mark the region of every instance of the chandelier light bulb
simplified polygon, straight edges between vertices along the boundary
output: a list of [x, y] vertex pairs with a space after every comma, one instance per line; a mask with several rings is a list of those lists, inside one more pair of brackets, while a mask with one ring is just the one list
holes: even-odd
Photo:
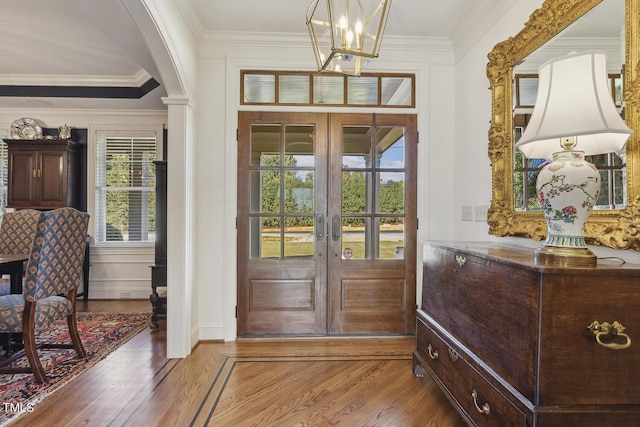
[[341, 30], [345, 30], [347, 27], [347, 20], [345, 16], [343, 15], [342, 15], [339, 21], [339, 25]]

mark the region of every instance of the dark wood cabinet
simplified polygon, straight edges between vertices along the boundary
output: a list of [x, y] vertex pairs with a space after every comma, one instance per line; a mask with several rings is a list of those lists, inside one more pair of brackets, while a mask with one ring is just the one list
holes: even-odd
[[167, 167], [167, 161], [155, 161], [156, 171], [156, 212], [155, 235], [155, 252], [154, 263], [151, 267], [152, 278], [151, 280], [152, 292], [150, 295], [150, 299], [152, 306], [151, 328], [156, 331], [159, 327], [158, 322], [159, 318], [166, 318], [167, 310], [167, 299], [166, 295], [167, 277]]
[[8, 149], [8, 198], [7, 207], [21, 209], [25, 208], [44, 209], [53, 209], [68, 206], [84, 211], [82, 190], [83, 186], [83, 177], [81, 177], [81, 146], [74, 141], [49, 139], [41, 140], [25, 140], [5, 139]]
[[[639, 426], [640, 416], [640, 346], [637, 342], [640, 335], [640, 266], [620, 263], [613, 260], [600, 260], [596, 268], [566, 268], [538, 266], [534, 263], [533, 249], [489, 243], [443, 243], [431, 242], [424, 245], [422, 301], [417, 315], [417, 332], [414, 368], [417, 376], [429, 373], [469, 424], [481, 426]], [[601, 324], [618, 322], [625, 328], [609, 334], [593, 329], [594, 322]]]

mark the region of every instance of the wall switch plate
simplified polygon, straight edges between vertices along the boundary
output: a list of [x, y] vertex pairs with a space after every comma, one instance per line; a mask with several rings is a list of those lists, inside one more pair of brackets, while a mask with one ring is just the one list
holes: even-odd
[[461, 207], [461, 220], [464, 221], [472, 221], [473, 219], [473, 207], [469, 205], [466, 205]]
[[488, 205], [479, 205], [474, 207], [474, 218], [476, 222], [485, 222], [487, 221], [487, 217]]

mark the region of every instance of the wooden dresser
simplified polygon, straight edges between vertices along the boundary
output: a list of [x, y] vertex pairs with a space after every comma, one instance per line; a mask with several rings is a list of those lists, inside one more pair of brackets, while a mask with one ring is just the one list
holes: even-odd
[[[624, 264], [617, 260], [598, 260], [598, 267], [586, 269], [536, 266], [533, 261], [533, 249], [492, 243], [458, 242], [454, 243], [430, 242], [424, 245], [422, 302], [417, 314], [417, 340], [414, 355], [414, 371], [417, 377], [429, 373], [469, 424], [483, 426], [553, 426], [608, 427], [640, 426], [640, 266]], [[607, 333], [605, 325], [617, 322], [627, 329], [614, 328], [617, 333]]]
[[8, 192], [7, 207], [20, 209], [27, 208], [46, 210], [69, 206], [82, 210], [86, 210], [86, 199], [82, 194], [85, 178], [82, 174], [81, 167], [82, 145], [72, 140], [41, 139], [29, 140], [3, 139], [8, 148]]

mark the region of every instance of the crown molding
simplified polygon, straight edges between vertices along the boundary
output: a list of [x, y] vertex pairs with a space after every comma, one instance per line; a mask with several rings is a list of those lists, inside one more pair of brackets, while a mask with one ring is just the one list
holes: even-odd
[[[309, 35], [305, 33], [284, 33], [262, 32], [236, 32], [208, 31], [202, 35], [201, 45], [213, 47], [245, 46], [252, 47], [306, 47], [310, 46], [310, 42]], [[393, 49], [407, 51], [453, 51], [453, 46], [449, 37], [420, 37], [384, 36], [380, 49]]]
[[452, 35], [451, 39], [456, 56], [456, 60], [462, 57], [471, 50], [477, 41], [486, 33], [493, 28], [496, 23], [517, 0], [494, 0], [488, 5], [482, 6], [480, 2], [476, 3], [469, 13], [465, 15], [465, 19]]
[[134, 75], [130, 76], [101, 76], [79, 75], [28, 75], [24, 74], [18, 75], [5, 74], [0, 76], [0, 86], [54, 86], [75, 87], [79, 86], [88, 87], [141, 87], [153, 77], [142, 68]]

